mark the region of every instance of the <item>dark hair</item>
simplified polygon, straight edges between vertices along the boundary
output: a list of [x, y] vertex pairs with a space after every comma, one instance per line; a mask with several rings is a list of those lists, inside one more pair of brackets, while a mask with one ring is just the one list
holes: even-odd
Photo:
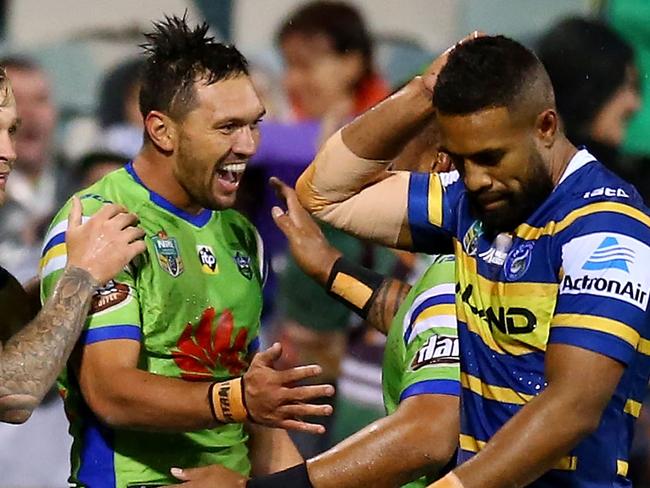
[[373, 70], [373, 62], [372, 58], [373, 44], [370, 34], [359, 11], [346, 3], [337, 1], [318, 0], [306, 4], [293, 11], [280, 28], [276, 39], [280, 44], [288, 35], [297, 33], [309, 36], [321, 34], [331, 39], [333, 49], [340, 54], [357, 51], [361, 53], [364, 59], [365, 69], [365, 74], [370, 75]]
[[439, 111], [450, 114], [463, 115], [489, 108], [500, 107], [513, 107], [521, 98], [522, 93], [541, 75], [546, 76], [539, 60], [531, 51], [516, 41], [503, 36], [486, 36], [470, 40], [455, 48], [450, 54], [447, 62], [439, 75], [434, 91], [433, 102]]
[[570, 139], [575, 138], [579, 140], [588, 136], [589, 127], [596, 115], [611, 96], [624, 82], [627, 67], [634, 63], [634, 54], [632, 48], [611, 28], [599, 21], [580, 18], [568, 18], [558, 23], [542, 36], [538, 44], [538, 54], [549, 75], [555, 91], [558, 111], [565, 125], [565, 129]]
[[42, 71], [42, 68], [38, 62], [29, 56], [17, 54], [11, 54], [0, 58], [0, 65], [7, 69], [15, 69], [25, 71]]
[[123, 123], [126, 121], [125, 104], [129, 92], [135, 85], [140, 83], [145, 62], [143, 58], [138, 57], [120, 63], [109, 71], [104, 77], [102, 81], [99, 93], [99, 102], [97, 113], [98, 121], [101, 127], [105, 128], [115, 124]]
[[206, 35], [209, 28], [207, 22], [192, 28], [188, 27], [185, 14], [182, 18], [175, 16], [166, 16], [164, 21], [154, 23], [154, 31], [146, 34], [147, 43], [140, 45], [148, 55], [143, 73], [139, 101], [141, 114], [145, 117], [151, 110], [157, 110], [176, 118], [183, 118], [193, 107], [196, 95], [193, 84], [200, 79], [209, 84], [243, 75], [248, 75], [248, 64], [243, 55], [234, 47], [217, 42], [213, 37]]

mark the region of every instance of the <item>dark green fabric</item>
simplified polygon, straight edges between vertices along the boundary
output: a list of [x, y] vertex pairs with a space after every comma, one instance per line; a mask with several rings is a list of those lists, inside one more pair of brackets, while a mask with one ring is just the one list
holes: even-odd
[[[343, 330], [349, 325], [351, 312], [342, 304], [330, 297], [321, 286], [303, 273], [289, 254], [287, 261], [287, 266], [280, 278], [278, 294], [278, 302], [282, 317], [296, 321], [306, 327], [322, 331]], [[322, 230], [329, 243], [338, 249], [351, 261], [361, 264], [366, 252], [366, 246], [363, 242], [324, 224]], [[395, 265], [396, 257], [394, 253], [384, 248], [372, 246], [374, 269], [383, 274], [390, 274]]]

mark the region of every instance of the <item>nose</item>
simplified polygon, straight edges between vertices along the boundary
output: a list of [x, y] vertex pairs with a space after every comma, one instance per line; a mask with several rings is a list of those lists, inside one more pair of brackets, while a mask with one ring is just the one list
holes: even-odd
[[234, 153], [246, 157], [251, 157], [256, 153], [258, 137], [256, 133], [257, 131], [247, 124], [238, 130], [233, 135], [234, 139], [232, 149]]
[[17, 157], [15, 147], [15, 141], [11, 136], [8, 131], [4, 130], [0, 132], [0, 163], [3, 163], [12, 166], [15, 161]]
[[465, 160], [463, 166], [463, 180], [468, 191], [472, 193], [479, 192], [488, 189], [492, 186], [492, 179], [486, 167], [475, 164], [468, 160]]

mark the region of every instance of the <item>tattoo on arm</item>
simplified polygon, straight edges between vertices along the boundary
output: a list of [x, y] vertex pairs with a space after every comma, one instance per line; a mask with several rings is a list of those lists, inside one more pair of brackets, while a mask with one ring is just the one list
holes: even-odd
[[390, 328], [392, 320], [409, 291], [412, 286], [402, 281], [394, 279], [386, 279], [379, 288], [372, 302], [368, 313], [367, 322], [382, 333], [387, 334]]
[[93, 294], [99, 284], [84, 270], [72, 267], [65, 271], [56, 286], [53, 294], [33, 321], [7, 341], [0, 353], [0, 421], [21, 422], [26, 420], [48, 390], [67, 360], [77, 340], [85, 322]]

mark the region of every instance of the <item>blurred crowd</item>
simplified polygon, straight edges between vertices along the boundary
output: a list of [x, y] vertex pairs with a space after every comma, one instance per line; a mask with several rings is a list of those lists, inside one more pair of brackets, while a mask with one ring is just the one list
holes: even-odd
[[[248, 168], [239, 195], [238, 207], [256, 224], [264, 240], [271, 271], [265, 289], [264, 338], [283, 342], [285, 365], [317, 363], [324, 367], [324, 380], [336, 384], [335, 415], [327, 420], [326, 436], [294, 435], [303, 456], [314, 456], [383, 414], [381, 383], [381, 360], [385, 337], [369, 328], [304, 275], [286, 253], [286, 242], [271, 220], [270, 208], [278, 202], [266, 182], [274, 174], [291, 185], [314, 157], [322, 141], [352, 118], [390, 94], [400, 85], [387, 80], [407, 80], [424, 67], [423, 60], [434, 57], [423, 48], [412, 58], [411, 67], [396, 74], [377, 62], [375, 35], [369, 31], [358, 10], [343, 2], [315, 1], [302, 4], [278, 27], [274, 45], [283, 65], [281, 74], [253, 61], [253, 77], [269, 111], [261, 127], [261, 146]], [[0, 59], [12, 83], [21, 123], [16, 140], [18, 159], [8, 185], [8, 201], [0, 211], [0, 264], [24, 282], [37, 274], [43, 236], [53, 214], [71, 194], [126, 163], [137, 152], [142, 141], [142, 122], [138, 106], [139, 75], [143, 60], [137, 57], [120, 62], [105, 73], [91, 130], [85, 132], [84, 153], [73, 158], [57, 136], [64, 132], [52, 96], [53, 84], [45, 69], [29, 56], [14, 52]], [[650, 126], [637, 123], [633, 134], [628, 133], [628, 123], [642, 108], [642, 92], [648, 83], [650, 44], [649, 22], [612, 23], [606, 8], [596, 18], [565, 18], [536, 36], [531, 44], [548, 70], [555, 89], [558, 109], [569, 138], [577, 145], [584, 145], [613, 171], [635, 184], [646, 201], [650, 201], [650, 155], [642, 152]], [[0, 465], [16, 467], [8, 472], [4, 468], [1, 486], [64, 486], [69, 444], [61, 405], [54, 392], [25, 426], [0, 426]], [[426, 257], [375, 247], [324, 226], [324, 235], [350, 259], [401, 279], [412, 280], [429, 264]], [[650, 484], [650, 419], [642, 412], [630, 472], [638, 487]], [[427, 171], [433, 163], [428, 155], [432, 148], [426, 136], [414, 142], [400, 164], [404, 169]], [[39, 466], [24, 464], [25, 453], [38, 453]]]

